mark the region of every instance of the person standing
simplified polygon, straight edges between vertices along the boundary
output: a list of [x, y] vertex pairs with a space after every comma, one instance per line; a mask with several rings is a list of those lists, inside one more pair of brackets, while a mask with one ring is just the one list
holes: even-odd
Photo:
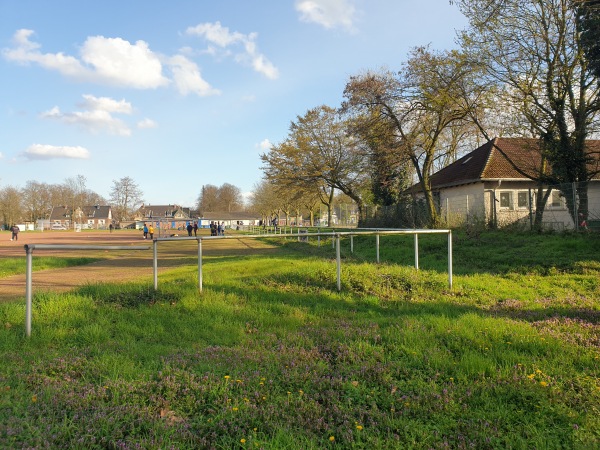
[[150, 239], [153, 239], [154, 229], [153, 224], [151, 223], [148, 228], [148, 232], [150, 236]]
[[147, 239], [148, 235], [148, 227], [146, 223], [144, 223], [143, 228], [143, 238], [146, 239]]
[[194, 236], [197, 237], [198, 225], [197, 221], [196, 223], [195, 221], [193, 227]]
[[188, 223], [187, 228], [188, 236], [192, 236], [193, 227], [191, 223]]
[[12, 234], [11, 241], [15, 240], [16, 242], [18, 239], [18, 234], [20, 230], [18, 226], [16, 224], [11, 228]]

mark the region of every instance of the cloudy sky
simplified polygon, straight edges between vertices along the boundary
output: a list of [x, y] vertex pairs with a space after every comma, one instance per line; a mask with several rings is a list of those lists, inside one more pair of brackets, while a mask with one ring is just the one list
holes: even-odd
[[0, 0], [0, 186], [24, 187], [27, 179], [54, 184], [79, 175], [86, 177], [88, 188], [108, 198], [114, 180], [130, 176], [142, 189], [146, 203], [194, 205], [202, 185], [230, 183], [249, 193], [262, 176], [260, 154], [286, 137], [291, 120], [318, 105], [340, 106], [347, 78], [367, 70], [398, 69], [412, 47], [429, 44], [434, 49], [454, 48], [456, 31], [467, 24], [457, 9], [446, 0], [179, 0], [167, 2], [160, 0]]

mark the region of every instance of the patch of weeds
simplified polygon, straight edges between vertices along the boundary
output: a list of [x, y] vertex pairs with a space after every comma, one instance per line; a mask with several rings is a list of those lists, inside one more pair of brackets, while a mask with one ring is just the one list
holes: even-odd
[[112, 304], [130, 308], [145, 305], [150, 305], [161, 302], [173, 303], [179, 301], [179, 295], [173, 292], [161, 290], [155, 290], [149, 286], [131, 285], [111, 285], [103, 284], [101, 285], [90, 285], [82, 287], [77, 291], [81, 295], [85, 295], [90, 297], [96, 302], [102, 304]]

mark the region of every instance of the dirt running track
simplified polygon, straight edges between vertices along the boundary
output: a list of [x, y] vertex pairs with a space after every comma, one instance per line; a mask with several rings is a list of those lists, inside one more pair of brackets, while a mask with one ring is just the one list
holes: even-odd
[[[32, 278], [33, 292], [44, 291], [67, 291], [84, 284], [103, 282], [126, 282], [144, 277], [152, 280], [152, 241], [143, 239], [140, 231], [116, 230], [111, 233], [107, 231], [89, 231], [77, 232], [65, 231], [27, 232], [19, 233], [18, 241], [11, 241], [11, 232], [0, 231], [0, 258], [11, 257], [26, 257], [24, 246], [35, 244], [64, 244], [120, 246], [149, 246], [150, 250], [118, 250], [114, 251], [100, 250], [56, 250], [34, 249], [33, 254], [33, 273]], [[185, 264], [197, 264], [197, 244], [195, 240], [185, 240], [177, 242], [164, 242], [158, 246], [159, 270]], [[203, 244], [203, 254], [233, 255], [248, 254], [255, 250], [263, 251], [273, 247], [256, 240], [242, 242], [231, 239], [211, 241], [209, 245]], [[37, 271], [35, 269], [35, 259], [42, 256], [81, 257], [103, 258], [102, 260], [85, 266]], [[0, 279], [0, 301], [4, 301], [25, 298], [26, 275], [17, 275]]]

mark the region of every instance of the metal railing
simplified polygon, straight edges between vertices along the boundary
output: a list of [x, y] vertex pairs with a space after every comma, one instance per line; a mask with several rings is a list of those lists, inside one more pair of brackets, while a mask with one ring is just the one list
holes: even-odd
[[[452, 287], [452, 265], [452, 234], [451, 230], [433, 230], [429, 229], [415, 230], [382, 229], [384, 230], [370, 230], [339, 232], [302, 233], [299, 237], [307, 239], [311, 237], [328, 237], [332, 238], [332, 244], [336, 251], [337, 273], [337, 289], [341, 292], [341, 246], [340, 241], [343, 236], [350, 236], [351, 246], [351, 252], [353, 252], [353, 240], [354, 236], [363, 235], [375, 235], [376, 257], [376, 262], [380, 263], [380, 235], [398, 235], [403, 234], [414, 235], [415, 269], [419, 270], [419, 253], [418, 236], [421, 234], [447, 234], [448, 268], [448, 283], [450, 290]], [[291, 235], [281, 234], [255, 234], [251, 235], [182, 237], [156, 238], [153, 241], [153, 263], [154, 289], [158, 290], [158, 246], [160, 242], [172, 241], [193, 240], [197, 241], [198, 247], [198, 289], [201, 293], [203, 289], [203, 276], [202, 241], [207, 240], [238, 239], [238, 240], [249, 239], [263, 239], [267, 238], [272, 239], [276, 238], [283, 239], [289, 238]]]
[[89, 245], [55, 244], [33, 244], [24, 246], [26, 253], [26, 320], [25, 318], [26, 334], [29, 338], [31, 334], [32, 310], [32, 277], [33, 251], [37, 249], [42, 250], [147, 250], [151, 248], [150, 246], [111, 246]]
[[[301, 239], [315, 237], [320, 241], [321, 237], [332, 238], [332, 244], [336, 251], [336, 264], [337, 290], [341, 292], [341, 237], [350, 237], [350, 245], [352, 254], [354, 252], [354, 236], [375, 235], [376, 263], [380, 263], [380, 235], [414, 235], [414, 268], [419, 271], [419, 241], [418, 236], [422, 234], [447, 234], [448, 274], [448, 286], [452, 290], [453, 278], [452, 245], [452, 234], [451, 230], [412, 229], [408, 230], [388, 229], [379, 229], [377, 230], [357, 230], [341, 232], [339, 231], [298, 234]], [[26, 336], [31, 336], [32, 294], [32, 277], [33, 251], [37, 249], [44, 250], [150, 250], [151, 246], [117, 246], [95, 245], [47, 244], [24, 245], [27, 259], [26, 270]], [[153, 273], [154, 289], [158, 290], [158, 247], [160, 243], [170, 241], [181, 241], [192, 240], [197, 242], [198, 248], [197, 252], [198, 258], [198, 289], [201, 293], [203, 289], [203, 266], [202, 241], [233, 239], [241, 240], [248, 239], [269, 239], [280, 238], [287, 239], [291, 235], [281, 234], [255, 234], [249, 235], [210, 236], [153, 238]]]

